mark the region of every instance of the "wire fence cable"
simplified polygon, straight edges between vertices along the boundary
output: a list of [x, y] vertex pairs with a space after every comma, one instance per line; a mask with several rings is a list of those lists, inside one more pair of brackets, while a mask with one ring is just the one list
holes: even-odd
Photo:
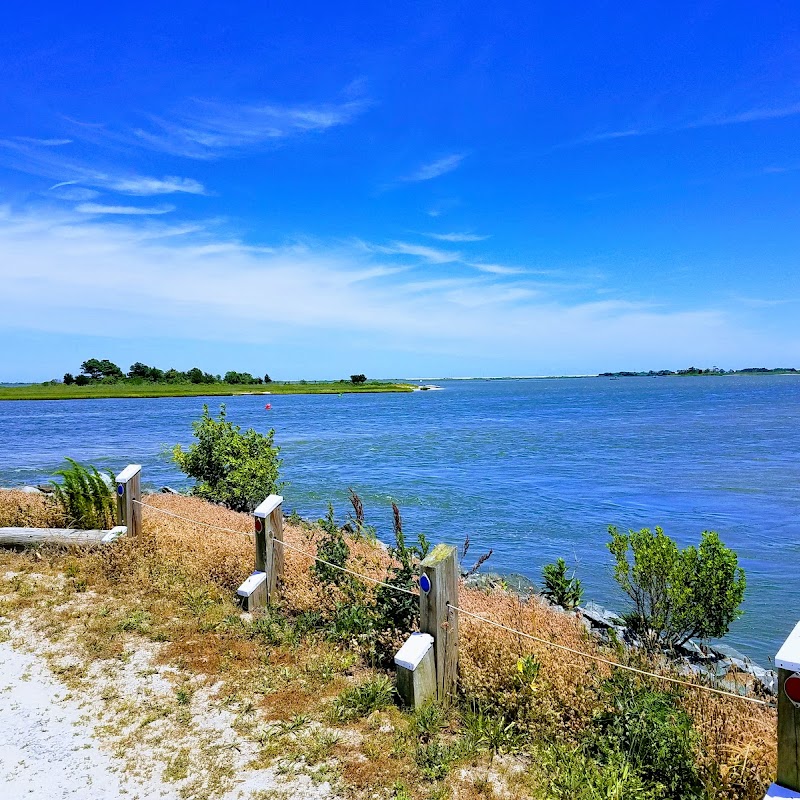
[[188, 522], [196, 525], [200, 525], [222, 531], [236, 534], [246, 536], [253, 539], [255, 535], [254, 533], [224, 527], [202, 521], [189, 518], [175, 513], [151, 504], [142, 502], [137, 500], [132, 500], [135, 504], [158, 512], [162, 514]]
[[[540, 637], [517, 630], [503, 624], [448, 603], [449, 609], [505, 631], [552, 648], [637, 674], [665, 681], [671, 683], [767, 707], [774, 706], [767, 701], [645, 670], [559, 644]], [[316, 555], [281, 540], [273, 538], [273, 546], [277, 544], [322, 564], [365, 581], [406, 595], [419, 596], [419, 592], [390, 584], [354, 571], [321, 558]], [[197, 525], [201, 525], [221, 531], [247, 536], [252, 539], [255, 534], [228, 528], [182, 516], [153, 505], [134, 500], [137, 505], [148, 508], [163, 514]]]
[[362, 574], [341, 566], [334, 564], [306, 551], [300, 549], [281, 540], [273, 539], [273, 543], [282, 545], [282, 546], [332, 568], [351, 575], [374, 584], [402, 593], [413, 596], [419, 596], [418, 592], [381, 581]]
[[769, 702], [759, 699], [703, 685], [626, 665], [603, 657], [588, 653], [529, 634], [528, 634], [448, 603], [448, 607], [457, 612], [524, 638], [543, 644], [556, 649], [638, 674], [666, 681], [675, 684], [686, 686], [691, 688], [737, 699], [768, 707], [773, 706]]
[[[384, 582], [322, 559], [310, 552], [303, 550], [278, 539], [273, 538], [273, 545], [280, 544], [284, 547], [325, 565], [363, 580], [398, 592], [413, 596], [418, 596], [418, 592]], [[252, 539], [254, 535], [253, 533], [236, 530], [182, 516], [153, 505], [135, 500], [133, 502], [139, 505], [169, 516], [194, 524], [201, 525], [221, 531], [247, 536]]]

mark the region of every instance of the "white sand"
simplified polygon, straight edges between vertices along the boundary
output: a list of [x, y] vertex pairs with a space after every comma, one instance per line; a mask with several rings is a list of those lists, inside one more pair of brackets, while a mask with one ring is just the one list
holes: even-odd
[[[156, 740], [135, 748], [128, 758], [114, 756], [111, 751], [115, 743], [96, 735], [97, 726], [108, 721], [109, 709], [100, 696], [100, 686], [94, 696], [73, 696], [52, 674], [36, 650], [48, 646], [29, 631], [10, 626], [16, 640], [0, 642], [0, 796], [5, 800], [45, 797], [49, 800], [147, 800], [152, 797], [173, 800], [196, 796], [190, 785], [204, 769], [199, 765], [192, 769], [185, 781], [164, 781], [159, 763], [163, 761], [162, 743]], [[245, 762], [253, 753], [237, 754], [236, 777], [216, 795], [222, 800], [246, 800], [250, 798], [294, 798], [306, 800], [322, 800], [332, 795], [329, 783], [315, 783], [306, 775], [298, 775], [291, 779], [277, 775], [273, 769], [247, 769]], [[129, 669], [117, 674], [115, 682], [128, 697], [135, 697], [138, 703], [146, 703], [160, 683], [173, 691], [162, 675], [144, 673], [136, 670], [139, 680], [130, 680], [135, 671]], [[215, 741], [229, 741], [233, 737], [227, 713], [206, 703], [207, 719], [195, 719], [197, 737], [213, 736]], [[147, 654], [139, 652], [132, 662], [147, 660]]]
[[128, 786], [111, 757], [100, 749], [81, 720], [83, 713], [76, 701], [65, 700], [66, 690], [35, 657], [15, 650], [9, 641], [0, 644], [0, 781], [3, 797], [16, 799], [29, 797], [72, 798], [76, 800], [115, 800], [120, 797], [129, 800], [137, 795], [137, 787]]

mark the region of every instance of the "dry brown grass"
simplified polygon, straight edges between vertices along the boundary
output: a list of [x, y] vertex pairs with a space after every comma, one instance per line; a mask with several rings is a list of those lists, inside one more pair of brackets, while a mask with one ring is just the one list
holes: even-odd
[[0, 527], [34, 527], [38, 528], [57, 527], [66, 527], [66, 520], [62, 511], [51, 495], [36, 494], [15, 490], [0, 490]]
[[[598, 690], [602, 681], [611, 675], [611, 667], [513, 635], [464, 616], [460, 623], [460, 681], [466, 693], [485, 699], [502, 708], [510, 703], [518, 705], [508, 711], [525, 713], [536, 729], [563, 737], [578, 734], [602, 706]], [[775, 708], [761, 706], [687, 687], [677, 693], [680, 705], [688, 712], [702, 738], [701, 755], [704, 774], [713, 787], [712, 796], [740, 800], [761, 800], [776, 770], [777, 732]], [[636, 654], [610, 653], [602, 650], [574, 617], [555, 612], [540, 602], [521, 603], [515, 596], [505, 593], [461, 589], [460, 604], [466, 610], [480, 614], [520, 631], [584, 652], [655, 672], [663, 672], [665, 667]], [[514, 667], [518, 658], [531, 653], [541, 665], [537, 687], [529, 696], [531, 707], [520, 709], [521, 696], [515, 685]], [[652, 689], [671, 690], [671, 683], [652, 678], [644, 679]]]
[[[146, 507], [143, 511], [143, 535], [138, 540], [124, 539], [101, 551], [67, 553], [48, 549], [25, 552], [0, 551], [0, 564], [16, 574], [4, 587], [0, 611], [9, 614], [37, 606], [40, 630], [51, 638], [73, 641], [85, 660], [120, 659], [131, 635], [159, 643], [159, 659], [212, 683], [223, 682], [221, 694], [252, 705], [265, 721], [285, 721], [303, 716], [324, 721], [333, 696], [370, 673], [368, 665], [356, 664], [321, 636], [291, 639], [291, 617], [300, 612], [330, 608], [337, 596], [310, 574], [310, 558], [286, 549], [282, 607], [284, 622], [277, 621], [275, 639], [267, 639], [242, 621], [232, 597], [236, 587], [253, 570], [253, 539], [168, 517]], [[598, 688], [611, 672], [607, 666], [542, 645], [463, 616], [460, 622], [460, 686], [464, 693], [519, 721], [531, 735], [575, 742], [602, 702]], [[774, 710], [687, 689], [680, 700], [700, 730], [707, 775], [720, 775], [713, 797], [760, 800], [775, 771], [776, 726]], [[412, 797], [432, 797], [414, 762], [413, 753], [398, 746], [394, 736], [359, 723], [341, 728], [359, 733], [357, 745], [345, 738], [333, 750], [345, 791], [356, 797], [368, 797], [378, 789], [404, 784]], [[535, 600], [524, 604], [510, 593], [461, 589], [460, 606], [516, 629], [585, 652], [606, 655], [574, 617], [557, 613]], [[253, 519], [197, 499], [170, 495], [149, 495], [146, 503], [203, 522], [250, 534]], [[0, 524], [56, 525], [47, 497], [3, 491], [0, 495]], [[368, 541], [350, 541], [350, 567], [378, 579], [385, 577], [390, 558], [384, 549]], [[486, 783], [452, 775], [435, 791], [446, 797], [451, 788], [458, 797], [490, 796]], [[310, 526], [285, 524], [284, 539], [293, 546], [315, 553], [318, 532]], [[519, 657], [533, 655], [541, 667], [533, 687], [521, 685], [516, 667]], [[392, 729], [410, 724], [400, 712], [393, 712]], [[69, 675], [78, 683], [84, 667], [77, 665]], [[49, 590], [42, 589], [46, 582], [35, 575], [49, 576]], [[509, 796], [527, 796], [518, 787]]]
[[[576, 732], [586, 724], [597, 704], [595, 689], [610, 673], [609, 667], [556, 650], [463, 615], [459, 622], [460, 680], [464, 692], [496, 706], [513, 715], [519, 713], [543, 732], [556, 726]], [[573, 617], [556, 613], [537, 600], [524, 603], [511, 593], [461, 589], [460, 605], [465, 609], [522, 632], [588, 653], [599, 653], [598, 648]], [[525, 655], [533, 655], [540, 666], [534, 689], [521, 690], [517, 667], [518, 660]]]

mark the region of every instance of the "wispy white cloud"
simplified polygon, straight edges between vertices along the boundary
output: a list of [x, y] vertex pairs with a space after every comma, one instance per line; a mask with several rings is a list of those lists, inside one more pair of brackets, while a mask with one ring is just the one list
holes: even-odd
[[443, 264], [456, 262], [462, 259], [461, 253], [402, 241], [394, 241], [387, 245], [365, 245], [374, 252], [389, 255], [406, 255], [421, 258], [432, 264]]
[[464, 262], [481, 272], [500, 276], [505, 275], [514, 275], [526, 273], [527, 270], [521, 267], [515, 267], [489, 263], [477, 262]]
[[701, 118], [682, 127], [687, 128], [696, 128], [739, 124], [785, 118], [800, 114], [800, 102], [786, 105], [772, 106], [762, 106], [728, 114], [723, 113], [711, 115]]
[[469, 233], [454, 232], [450, 233], [426, 233], [425, 235], [436, 240], [454, 243], [467, 242], [477, 242], [486, 240], [491, 237], [488, 235], [480, 235]]
[[642, 136], [653, 131], [649, 130], [632, 128], [633, 129], [618, 130], [589, 134], [581, 138], [578, 143], [589, 143]]
[[207, 193], [205, 188], [199, 181], [189, 178], [173, 176], [168, 176], [157, 178], [136, 175], [125, 177], [118, 175], [98, 175], [95, 179], [96, 185], [100, 185], [109, 190], [129, 195], [142, 196], [160, 195], [182, 193], [196, 195], [202, 195]]
[[153, 177], [115, 169], [105, 169], [73, 159], [65, 158], [52, 148], [6, 139], [0, 139], [0, 164], [11, 169], [57, 181], [49, 190], [53, 190], [68, 186], [80, 186], [111, 191], [127, 195], [142, 196], [184, 193], [196, 195], [206, 194], [206, 188], [196, 179], [174, 176]]
[[450, 154], [434, 161], [423, 165], [411, 174], [400, 179], [402, 182], [418, 182], [427, 181], [438, 177], [457, 169], [465, 158], [465, 154], [461, 153]]
[[71, 144], [73, 140], [64, 138], [39, 138], [22, 136], [15, 137], [15, 140], [21, 143], [41, 146], [46, 147], [59, 147]]
[[586, 134], [579, 139], [562, 146], [573, 146], [626, 138], [631, 138], [666, 133], [713, 127], [718, 127], [781, 119], [800, 115], [800, 103], [791, 103], [783, 105], [762, 106], [731, 112], [718, 112], [708, 113], [690, 120], [681, 122], [676, 121]]
[[113, 205], [109, 205], [94, 203], [82, 203], [76, 207], [76, 211], [83, 214], [98, 215], [116, 215], [139, 216], [162, 215], [174, 211], [175, 206], [144, 207]]
[[63, 200], [77, 202], [83, 202], [88, 201], [100, 196], [100, 192], [94, 189], [78, 186], [72, 181], [57, 183], [47, 190], [48, 195], [52, 195], [58, 199]]
[[203, 101], [195, 101], [170, 116], [152, 116], [148, 128], [140, 127], [133, 130], [132, 137], [137, 144], [168, 154], [195, 159], [212, 159], [259, 147], [295, 136], [315, 132], [321, 132], [350, 123], [368, 107], [367, 101], [360, 99], [352, 99], [345, 102], [314, 105], [282, 105], [265, 103], [233, 104]]
[[[348, 317], [348, 364], [367, 349], [388, 356], [400, 350], [453, 356], [449, 364], [497, 363], [498, 355], [524, 375], [569, 368], [576, 363], [596, 365], [597, 370], [628, 364], [679, 363], [706, 359], [708, 363], [758, 361], [768, 352], [771, 360], [794, 363], [800, 353], [800, 342], [784, 335], [759, 336], [736, 316], [713, 309], [658, 308], [612, 299], [603, 302], [558, 300], [544, 286], [529, 284], [524, 276], [511, 283], [490, 274], [421, 278], [419, 271], [399, 272], [379, 254], [351, 245], [257, 248], [244, 246], [197, 227], [164, 226], [156, 220], [88, 217], [37, 207], [24, 212], [0, 208], [0, 280], [5, 294], [2, 327], [81, 335], [122, 336], [134, 326], [153, 337], [271, 345], [304, 357], [296, 342], [307, 342], [308, 352], [343, 370], [341, 308], [359, 309]], [[120, 328], [117, 298], [125, 292], [127, 325]], [[281, 297], [280, 303], [253, 303], [253, 297]]]

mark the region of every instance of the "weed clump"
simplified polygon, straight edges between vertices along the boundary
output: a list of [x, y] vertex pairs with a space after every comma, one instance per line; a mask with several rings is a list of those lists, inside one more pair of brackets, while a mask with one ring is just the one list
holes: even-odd
[[395, 695], [395, 690], [390, 680], [384, 675], [379, 675], [373, 679], [348, 689], [336, 698], [333, 705], [332, 715], [336, 720], [343, 721], [369, 716], [372, 712], [382, 710], [393, 703]]

